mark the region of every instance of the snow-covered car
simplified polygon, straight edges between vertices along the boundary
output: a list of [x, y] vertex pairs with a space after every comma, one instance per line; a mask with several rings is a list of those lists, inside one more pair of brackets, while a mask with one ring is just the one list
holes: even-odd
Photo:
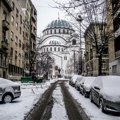
[[75, 87], [78, 91], [79, 89], [80, 82], [83, 78], [83, 76], [78, 76], [75, 83]]
[[83, 78], [80, 82], [79, 87], [81, 95], [82, 93], [85, 97], [89, 97], [90, 93], [91, 86], [96, 77], [83, 77]]
[[15, 82], [13, 82], [7, 79], [1, 78], [0, 79], [0, 102], [7, 103], [13, 102], [11, 101], [19, 97], [20, 97], [21, 93], [21, 89], [19, 84]]
[[96, 78], [93, 83], [91, 89], [90, 94], [90, 98], [91, 102], [93, 102], [97, 104], [102, 110], [103, 112], [106, 111], [116, 112], [120, 113], [120, 76], [100, 76]]
[[70, 85], [73, 86], [74, 86], [77, 79], [78, 75], [73, 75], [69, 82]]

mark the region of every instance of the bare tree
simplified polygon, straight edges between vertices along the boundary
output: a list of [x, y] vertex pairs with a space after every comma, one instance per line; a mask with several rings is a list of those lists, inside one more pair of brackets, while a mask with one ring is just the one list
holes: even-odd
[[[99, 73], [97, 74], [101, 75], [102, 73], [102, 60], [103, 54], [106, 49], [106, 48], [108, 45], [108, 41], [112, 36], [106, 29], [106, 21], [107, 23], [106, 17], [106, 1], [104, 0], [70, 0], [66, 3], [59, 3], [56, 1], [54, 2], [58, 5], [54, 7], [56, 7], [66, 12], [68, 16], [70, 16], [72, 20], [77, 21], [77, 17], [80, 15], [81, 17], [82, 15], [83, 21], [81, 25], [82, 25], [82, 37], [90, 24], [94, 24], [94, 26], [97, 26], [99, 27], [99, 37], [95, 27], [93, 27], [91, 28], [91, 32], [89, 33], [88, 34], [89, 39], [93, 42], [93, 46], [95, 47], [97, 54], [97, 56], [99, 60]], [[100, 25], [98, 26], [98, 24], [102, 24]], [[91, 34], [92, 32], [92, 36]], [[88, 43], [89, 45], [89, 42]]]

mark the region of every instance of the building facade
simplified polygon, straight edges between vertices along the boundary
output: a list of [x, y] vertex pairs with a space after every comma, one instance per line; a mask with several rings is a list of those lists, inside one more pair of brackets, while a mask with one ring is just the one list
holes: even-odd
[[37, 12], [34, 6], [31, 1], [32, 0], [1, 0], [0, 3], [0, 17], [1, 15], [0, 24], [0, 77], [2, 77], [12, 79], [20, 79], [20, 77], [24, 75], [25, 71], [29, 71], [33, 69], [35, 69], [35, 59], [33, 60], [34, 57], [36, 53], [36, 41], [37, 33], [36, 35], [37, 25]]
[[[103, 22], [102, 24], [100, 23], [91, 23], [85, 32], [84, 36], [85, 38], [85, 52], [84, 57], [85, 55], [85, 61], [84, 65], [85, 73], [86, 76], [98, 76], [99, 74], [99, 61], [97, 49], [95, 44], [97, 44], [99, 48], [100, 43], [101, 44], [103, 39], [101, 38], [104, 38], [100, 35], [102, 35], [101, 30], [102, 25], [103, 27]], [[102, 61], [101, 59], [102, 63], [101, 61], [102, 65], [101, 65], [102, 67], [102, 74], [104, 74], [104, 75], [108, 74], [108, 61], [109, 63], [108, 54], [108, 46], [106, 46], [104, 52], [102, 54]], [[104, 25], [105, 27], [105, 24]]]
[[107, 24], [108, 32], [111, 34], [108, 36], [112, 36], [109, 39], [109, 74], [114, 75], [120, 75], [120, 39], [119, 41], [120, 37], [120, 18], [119, 20], [120, 14], [120, 10], [119, 6], [120, 4], [120, 0], [106, 0], [107, 2]]
[[0, 0], [0, 17], [1, 15], [0, 20], [0, 77], [7, 78], [8, 70], [8, 66], [9, 50], [10, 34], [10, 15], [13, 9], [12, 6], [11, 1], [7, 0]]
[[53, 76], [57, 76], [58, 74], [58, 69], [57, 71], [56, 67], [60, 69], [61, 71], [62, 76], [65, 76], [67, 73], [67, 63], [70, 58], [70, 54], [69, 51], [66, 50], [67, 44], [70, 40], [69, 39], [71, 34], [73, 34], [75, 32], [69, 22], [66, 21], [61, 19], [56, 19], [58, 20], [54, 20], [49, 24], [48, 25], [43, 31], [43, 40], [42, 38], [40, 49], [41, 49], [41, 53], [45, 53], [45, 52], [50, 54], [53, 58], [54, 56], [54, 61], [55, 61], [52, 67], [50, 74]]

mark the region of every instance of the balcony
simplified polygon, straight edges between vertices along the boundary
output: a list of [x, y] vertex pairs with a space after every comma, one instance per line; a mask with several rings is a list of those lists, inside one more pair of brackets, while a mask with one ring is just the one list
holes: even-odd
[[2, 0], [7, 9], [11, 12], [13, 9], [13, 8], [11, 4], [11, 0]]
[[10, 26], [8, 21], [7, 20], [3, 20], [2, 25], [3, 25], [3, 29], [7, 31], [8, 29], [9, 31]]
[[2, 49], [7, 50], [8, 50], [8, 41], [6, 40], [2, 40], [1, 45]]
[[120, 57], [120, 50], [116, 52], [115, 53], [115, 57], [118, 58]]

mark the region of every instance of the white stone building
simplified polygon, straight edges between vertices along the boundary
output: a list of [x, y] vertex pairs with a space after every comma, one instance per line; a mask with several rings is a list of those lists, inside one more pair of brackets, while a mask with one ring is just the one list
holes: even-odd
[[71, 57], [71, 52], [66, 49], [67, 46], [70, 41], [70, 36], [75, 32], [73, 28], [72, 27], [69, 22], [66, 21], [61, 19], [56, 19], [58, 20], [54, 20], [49, 24], [48, 25], [43, 31], [43, 38], [41, 44], [41, 51], [42, 53], [46, 52], [50, 54], [50, 55], [54, 57], [55, 62], [53, 66], [52, 67], [52, 73], [51, 71], [52, 76], [57, 76], [58, 74], [58, 70], [55, 69], [56, 65], [60, 70], [61, 68], [61, 74], [62, 76], [66, 76], [67, 74], [67, 63], [68, 61]]

